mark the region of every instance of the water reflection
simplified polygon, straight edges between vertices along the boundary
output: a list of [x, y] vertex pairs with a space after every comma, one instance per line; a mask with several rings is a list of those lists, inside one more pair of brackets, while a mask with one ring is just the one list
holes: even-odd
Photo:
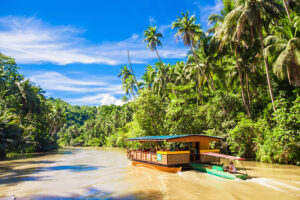
[[89, 171], [94, 170], [96, 170], [100, 167], [95, 166], [81, 165], [64, 165], [62, 166], [57, 166], [41, 168], [41, 171], [54, 170], [67, 170], [73, 172]]
[[85, 194], [81, 195], [79, 194], [75, 194], [71, 196], [67, 196], [45, 195], [39, 195], [21, 198], [18, 198], [18, 200], [135, 200], [139, 199], [152, 200], [159, 200], [163, 199], [163, 196], [160, 191], [149, 191], [147, 192], [143, 191], [136, 193], [126, 195], [117, 197], [113, 197], [111, 193], [103, 191], [93, 188], [88, 188]]

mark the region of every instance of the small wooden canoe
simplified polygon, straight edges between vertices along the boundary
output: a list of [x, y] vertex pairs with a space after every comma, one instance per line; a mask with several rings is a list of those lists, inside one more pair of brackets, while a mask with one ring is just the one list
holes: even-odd
[[227, 179], [231, 179], [233, 180], [238, 178], [244, 180], [245, 180], [249, 177], [248, 176], [247, 174], [235, 173], [237, 174], [232, 174], [228, 172], [224, 172], [222, 168], [221, 170], [222, 167], [218, 166], [205, 165], [203, 164], [193, 163], [189, 165], [194, 169], [200, 171], [217, 176], [222, 177]]
[[132, 165], [135, 166], [140, 166], [149, 168], [158, 170], [171, 173], [176, 173], [182, 170], [182, 167], [171, 167], [159, 165], [143, 162], [140, 162], [138, 161], [132, 160]]

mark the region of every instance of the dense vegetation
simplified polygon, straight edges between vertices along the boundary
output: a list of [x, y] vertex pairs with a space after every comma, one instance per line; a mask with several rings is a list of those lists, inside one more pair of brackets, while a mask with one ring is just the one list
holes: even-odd
[[[139, 80], [135, 77], [131, 64], [122, 68], [119, 75], [122, 79], [123, 87], [130, 101], [124, 96], [124, 106], [109, 106], [87, 107], [72, 106], [60, 100], [43, 98], [41, 89], [33, 85], [16, 72], [16, 67], [12, 60], [2, 55], [2, 63], [7, 62], [0, 73], [1, 93], [0, 128], [0, 143], [7, 152], [44, 150], [44, 143], [55, 144], [56, 139], [61, 146], [116, 146], [125, 147], [132, 144], [125, 143], [124, 138], [149, 135], [190, 134], [205, 134], [223, 137], [226, 142], [218, 144], [225, 152], [261, 161], [300, 164], [300, 8], [299, 1], [287, 0], [223, 0], [224, 7], [219, 14], [213, 14], [208, 19], [212, 26], [206, 33], [202, 30], [195, 17], [188, 12], [183, 13], [172, 23], [172, 28], [177, 31], [176, 38], [182, 40], [185, 45], [190, 47], [186, 60], [172, 64], [163, 62], [159, 55], [159, 48], [163, 35], [157, 31], [157, 27], [149, 27], [145, 32], [145, 41], [149, 49], [156, 52], [158, 61], [154, 66], [150, 65], [146, 66], [144, 76]], [[21, 94], [26, 92], [33, 96]]]
[[15, 61], [11, 58], [0, 53], [0, 159], [6, 156], [7, 153], [20, 152], [50, 151], [57, 148], [56, 137], [56, 133], [64, 123], [65, 117], [61, 105], [51, 101], [46, 100], [44, 96], [44, 92], [40, 87], [36, 86], [28, 80], [25, 80], [23, 76], [18, 73], [17, 67]]

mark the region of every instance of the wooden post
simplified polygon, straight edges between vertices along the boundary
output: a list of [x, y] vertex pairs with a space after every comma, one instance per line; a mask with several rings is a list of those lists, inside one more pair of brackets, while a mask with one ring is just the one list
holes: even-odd
[[193, 142], [193, 160], [195, 161], [196, 160], [195, 151], [195, 142]]
[[199, 160], [201, 163], [201, 142], [199, 140]]

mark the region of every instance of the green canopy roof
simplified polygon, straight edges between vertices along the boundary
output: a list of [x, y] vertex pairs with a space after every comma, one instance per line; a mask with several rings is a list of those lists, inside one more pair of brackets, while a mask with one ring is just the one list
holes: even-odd
[[175, 139], [183, 139], [188, 140], [189, 138], [194, 140], [198, 140], [200, 141], [202, 139], [209, 138], [213, 140], [219, 140], [223, 139], [219, 137], [204, 135], [195, 134], [191, 135], [170, 135], [152, 136], [147, 136], [141, 137], [129, 138], [125, 140], [128, 141], [145, 141], [143, 142], [150, 141], [148, 142], [155, 141], [169, 141]]

